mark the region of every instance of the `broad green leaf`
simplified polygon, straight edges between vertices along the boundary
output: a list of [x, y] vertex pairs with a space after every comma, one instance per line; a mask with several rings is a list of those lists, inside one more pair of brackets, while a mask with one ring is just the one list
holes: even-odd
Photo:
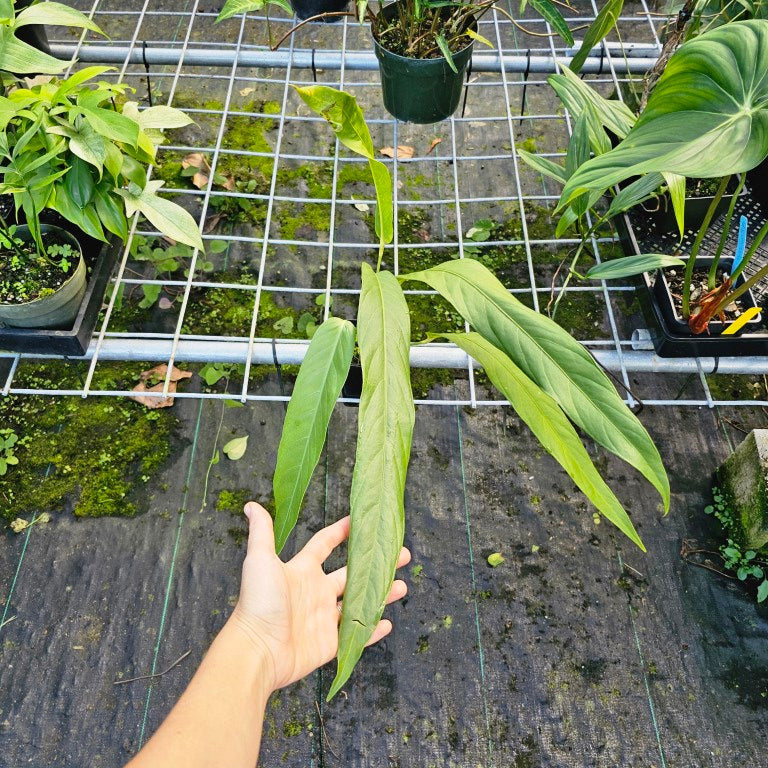
[[48, 54], [41, 52], [30, 45], [17, 39], [10, 28], [0, 28], [0, 70], [20, 74], [42, 74], [53, 75], [62, 72], [68, 65], [67, 61], [59, 60]]
[[165, 130], [179, 128], [192, 124], [194, 121], [181, 110], [164, 105], [150, 107], [138, 112], [138, 122], [142, 129], [156, 129]]
[[4, 131], [8, 124], [8, 123], [15, 115], [18, 112], [19, 108], [15, 102], [3, 96], [0, 96], [0, 131]]
[[71, 135], [69, 142], [69, 149], [78, 157], [97, 168], [100, 175], [107, 153], [107, 143], [103, 136], [96, 132], [87, 122], [83, 122], [78, 130]]
[[99, 218], [105, 229], [119, 237], [121, 241], [126, 242], [128, 234], [126, 218], [121, 206], [118, 206], [115, 200], [109, 192], [109, 184], [106, 189], [97, 187], [94, 199], [95, 207]]
[[587, 30], [581, 47], [570, 63], [570, 69], [575, 73], [579, 73], [591, 50], [602, 41], [616, 24], [623, 7], [624, 0], [608, 0]]
[[552, 179], [564, 185], [567, 179], [563, 167], [556, 164], [548, 159], [521, 149], [517, 149], [518, 156], [528, 165], [535, 170]]
[[490, 567], [495, 568], [502, 564], [506, 560], [500, 552], [495, 552], [490, 554], [487, 558], [487, 562]]
[[89, 164], [75, 156], [71, 161], [69, 170], [64, 180], [64, 183], [73, 202], [80, 207], [83, 208], [89, 204], [93, 196], [95, 187]]
[[277, 454], [277, 461], [273, 481], [275, 504], [275, 532], [276, 552], [280, 552], [296, 523], [304, 496], [322, 451], [330, 418], [348, 373], [354, 351], [355, 331], [351, 323], [339, 318], [331, 317], [317, 328], [301, 366], [287, 410]]
[[404, 536], [404, 493], [414, 420], [414, 409], [409, 373], [410, 322], [407, 304], [396, 278], [389, 272], [376, 273], [364, 262], [362, 268], [362, 286], [358, 310], [358, 339], [363, 379], [358, 421], [358, 437], [350, 500], [351, 527], [348, 553], [348, 574], [339, 633], [337, 673], [328, 695], [329, 699], [338, 692], [349, 677], [379, 621], [393, 580]]
[[102, 136], [115, 141], [126, 143], [134, 147], [138, 144], [139, 127], [134, 121], [113, 110], [104, 108], [94, 108], [80, 107], [80, 110], [91, 127]]
[[670, 172], [684, 176], [701, 178], [720, 177], [749, 170], [761, 162], [768, 152], [768, 52], [768, 23], [759, 20], [729, 23], [687, 42], [671, 57], [661, 78], [651, 94], [646, 108], [629, 134], [615, 149], [584, 164], [565, 186], [560, 203], [562, 207], [584, 189], [605, 189], [629, 177], [649, 172]]
[[92, 217], [86, 215], [86, 211], [76, 204], [71, 198], [68, 192], [65, 184], [57, 184], [54, 189], [54, 194], [47, 204], [87, 234], [102, 241], [106, 239], [98, 219], [95, 223]]
[[573, 46], [574, 42], [573, 36], [564, 19], [554, 4], [548, 0], [528, 0], [530, 4], [544, 20], [548, 22], [557, 33], [569, 46]]
[[287, 0], [227, 0], [224, 6], [216, 19], [216, 23], [243, 13], [259, 12], [265, 8], [267, 4], [275, 5], [286, 11], [289, 15], [293, 15], [293, 11]]
[[223, 453], [231, 460], [236, 461], [240, 459], [244, 456], [247, 449], [248, 439], [248, 435], [232, 439], [225, 444], [222, 448]]
[[662, 174], [667, 186], [670, 199], [672, 203], [674, 213], [681, 239], [685, 233], [685, 226], [684, 221], [685, 215], [686, 181], [685, 177], [677, 174], [664, 172]]
[[158, 284], [145, 284], [141, 286], [143, 298], [139, 303], [139, 307], [142, 309], [147, 309], [153, 306], [159, 297], [162, 289], [162, 286]]
[[392, 184], [390, 173], [385, 165], [379, 161], [369, 159], [369, 168], [373, 178], [377, 202], [374, 219], [375, 232], [381, 244], [391, 243], [394, 236], [394, 224]]
[[178, 205], [157, 195], [157, 191], [162, 187], [164, 182], [160, 180], [152, 180], [147, 182], [143, 189], [138, 188], [136, 184], [131, 183], [127, 189], [114, 190], [125, 199], [127, 217], [131, 217], [137, 211], [141, 212], [149, 222], [163, 234], [178, 242], [186, 244], [204, 251], [204, 245], [196, 222], [186, 210]]
[[757, 593], [757, 602], [760, 603], [764, 601], [768, 598], [768, 578], [762, 582], [758, 588]]
[[429, 285], [447, 299], [481, 335], [508, 355], [531, 379], [556, 400], [570, 418], [597, 442], [640, 471], [659, 490], [666, 511], [669, 507], [669, 482], [657, 449], [647, 432], [617, 393], [611, 381], [581, 344], [550, 319], [528, 308], [511, 295], [489, 270], [472, 258], [446, 262], [428, 270], [401, 276], [401, 280], [418, 280]]
[[37, 24], [56, 26], [62, 26], [86, 29], [104, 35], [103, 31], [90, 19], [81, 12], [69, 6], [56, 2], [42, 2], [23, 9], [16, 17], [13, 27], [18, 28], [26, 25]]
[[602, 514], [644, 551], [644, 547], [624, 508], [600, 475], [572, 425], [554, 399], [533, 382], [498, 348], [477, 333], [463, 334], [444, 334], [445, 338], [455, 343], [482, 365], [491, 381], [510, 402], [515, 411], [528, 426], [544, 448], [558, 461], [579, 488]]
[[624, 138], [638, 119], [624, 103], [617, 100], [606, 99], [565, 66], [561, 66], [561, 74], [551, 75], [548, 79], [549, 83], [557, 93], [564, 107], [570, 112], [573, 117], [578, 117], [588, 104], [592, 107], [602, 125], [620, 138]]
[[453, 59], [453, 55], [449, 47], [445, 36], [441, 33], [435, 35], [435, 42], [437, 43], [438, 47], [445, 58], [449, 66], [454, 73], [458, 74], [458, 70]]
[[50, 101], [55, 104], [60, 102], [70, 92], [89, 80], [113, 69], [112, 67], [98, 66], [92, 66], [84, 68], [73, 73], [65, 79], [58, 81], [58, 88]]
[[636, 275], [649, 271], [672, 266], [685, 266], [684, 260], [668, 255], [651, 253], [613, 259], [594, 266], [584, 275], [588, 279], [617, 279]]

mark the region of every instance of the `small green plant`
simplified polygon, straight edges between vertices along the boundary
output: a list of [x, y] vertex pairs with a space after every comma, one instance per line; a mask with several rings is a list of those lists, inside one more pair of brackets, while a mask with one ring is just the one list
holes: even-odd
[[709, 515], [713, 515], [720, 523], [727, 536], [726, 542], [719, 547], [719, 552], [726, 570], [734, 572], [740, 581], [754, 580], [758, 582], [757, 591], [757, 602], [764, 602], [768, 596], [768, 579], [766, 575], [768, 571], [768, 559], [751, 549], [743, 549], [739, 542], [737, 532], [738, 528], [733, 513], [720, 489], [716, 487], [713, 491], [713, 504], [705, 506], [704, 512]]
[[18, 442], [18, 436], [12, 429], [8, 428], [0, 429], [0, 476], [4, 476], [7, 472], [9, 466], [17, 465], [19, 461], [14, 452]]

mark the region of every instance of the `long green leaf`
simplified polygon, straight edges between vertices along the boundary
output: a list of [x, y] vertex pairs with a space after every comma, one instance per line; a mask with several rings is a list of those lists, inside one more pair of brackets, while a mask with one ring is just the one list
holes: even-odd
[[623, 188], [613, 197], [605, 218], [610, 219], [653, 196], [658, 190], [664, 180], [661, 174], [653, 173], [641, 177]]
[[506, 353], [526, 374], [559, 403], [568, 416], [597, 442], [639, 470], [658, 490], [668, 511], [670, 497], [669, 482], [657, 449], [647, 432], [618, 395], [613, 385], [588, 352], [556, 323], [527, 307], [512, 296], [489, 270], [475, 260], [464, 259], [446, 262], [428, 270], [401, 276], [401, 280], [418, 280], [429, 285], [447, 299], [482, 336]]
[[350, 367], [354, 348], [355, 330], [351, 323], [339, 318], [331, 317], [319, 326], [312, 339], [299, 372], [287, 410], [277, 454], [277, 461], [273, 479], [273, 487], [275, 502], [275, 532], [276, 552], [280, 552], [296, 523], [304, 496], [322, 451], [330, 418]]
[[56, 2], [42, 2], [23, 9], [17, 16], [13, 26], [17, 28], [32, 24], [39, 24], [55, 26], [63, 26], [91, 30], [101, 35], [105, 35], [98, 25], [81, 12], [69, 6]]
[[68, 62], [57, 59], [50, 55], [40, 51], [28, 44], [16, 38], [10, 28], [0, 28], [0, 70], [20, 74], [57, 74], [63, 71], [67, 66]]
[[596, 469], [575, 430], [556, 402], [531, 380], [499, 349], [477, 333], [463, 334], [444, 334], [445, 338], [455, 343], [482, 365], [492, 383], [499, 389], [546, 450], [559, 462], [576, 484], [602, 514], [644, 551], [644, 546], [624, 508]]
[[644, 272], [672, 266], [685, 266], [684, 260], [665, 254], [655, 254], [651, 253], [619, 258], [604, 262], [593, 267], [584, 275], [588, 279], [615, 279], [638, 275]]
[[673, 173], [663, 172], [663, 176], [668, 188], [668, 192], [673, 208], [681, 239], [682, 239], [685, 233], [685, 226], [684, 222], [685, 214], [686, 181], [685, 177]]
[[579, 73], [591, 50], [602, 41], [616, 24], [623, 8], [624, 0], [608, 0], [587, 30], [581, 47], [571, 61], [570, 68], [574, 73]]
[[458, 74], [458, 70], [454, 61], [452, 53], [445, 37], [442, 33], [435, 35], [435, 42], [437, 43], [438, 47], [445, 58], [449, 66], [454, 73]]
[[275, 5], [286, 11], [289, 15], [293, 15], [293, 10], [287, 0], [227, 0], [221, 11], [215, 21], [217, 23], [239, 14], [244, 13], [258, 12], [262, 10], [269, 4]]
[[605, 189], [629, 177], [649, 172], [669, 172], [688, 177], [705, 178], [720, 177], [749, 170], [761, 162], [768, 152], [768, 60], [768, 23], [762, 19], [729, 23], [687, 42], [673, 55], [639, 119], [624, 141], [611, 151], [587, 162], [570, 178], [563, 191], [560, 203], [561, 208], [585, 189]]
[[562, 184], [566, 182], [567, 178], [563, 167], [556, 164], [548, 159], [518, 148], [517, 152], [519, 157], [528, 165], [535, 170], [552, 179]]
[[549, 0], [529, 0], [530, 4], [544, 20], [548, 22], [562, 39], [570, 46], [574, 45], [574, 40], [571, 32], [562, 16], [555, 5]]
[[389, 272], [375, 273], [365, 262], [362, 266], [362, 285], [358, 313], [358, 338], [363, 376], [363, 387], [360, 401], [356, 458], [350, 499], [351, 527], [349, 543], [347, 586], [344, 593], [337, 662], [337, 673], [328, 695], [329, 699], [337, 693], [349, 677], [380, 619], [392, 584], [404, 536], [404, 490], [414, 422], [414, 409], [409, 373], [410, 320], [407, 305], [396, 278]]

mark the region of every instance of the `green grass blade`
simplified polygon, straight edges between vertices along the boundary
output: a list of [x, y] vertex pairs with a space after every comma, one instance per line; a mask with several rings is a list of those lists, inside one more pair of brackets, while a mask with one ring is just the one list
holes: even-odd
[[350, 367], [354, 348], [355, 327], [347, 320], [331, 317], [319, 326], [312, 339], [300, 369], [288, 407], [278, 449], [276, 466], [273, 478], [273, 489], [275, 501], [275, 534], [276, 552], [280, 552], [296, 523], [304, 496], [322, 451], [330, 418]]
[[569, 46], [573, 46], [574, 42], [574, 38], [563, 17], [560, 13], [555, 5], [549, 0], [529, 0], [530, 4], [543, 19], [548, 22], [557, 33]]
[[343, 602], [336, 675], [328, 695], [329, 699], [337, 693], [349, 677], [379, 621], [393, 580], [404, 536], [404, 491], [414, 420], [414, 407], [410, 384], [409, 352], [410, 338], [410, 320], [405, 299], [396, 278], [388, 271], [376, 273], [365, 262], [362, 266], [362, 288], [358, 312], [358, 338], [363, 376], [363, 386], [359, 411], [358, 438], [350, 501], [351, 525], [348, 560], [348, 577]]
[[576, 484], [603, 515], [645, 552], [644, 546], [624, 508], [599, 474], [571, 423], [554, 400], [546, 394], [533, 382], [500, 350], [477, 333], [463, 334], [444, 334], [445, 338], [455, 343], [482, 365], [491, 381], [509, 401], [521, 419], [525, 422], [542, 445], [561, 465]]
[[418, 280], [429, 285], [447, 299], [481, 335], [508, 355], [526, 375], [557, 401], [569, 417], [598, 443], [640, 471], [658, 490], [668, 511], [670, 497], [669, 482], [656, 446], [642, 425], [618, 395], [612, 383], [587, 351], [565, 331], [550, 319], [528, 308], [512, 296], [489, 270], [472, 258], [446, 262], [428, 270], [401, 276], [402, 280]]

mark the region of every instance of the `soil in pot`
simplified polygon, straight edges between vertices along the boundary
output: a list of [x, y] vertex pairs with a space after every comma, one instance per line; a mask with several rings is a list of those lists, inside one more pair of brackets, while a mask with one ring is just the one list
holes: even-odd
[[[396, 2], [382, 9], [374, 26], [374, 38], [375, 52], [379, 63], [382, 87], [383, 103], [388, 112], [399, 120], [423, 124], [435, 123], [452, 115], [460, 103], [465, 73], [472, 55], [473, 39], [466, 34], [456, 38], [453, 44], [453, 59], [457, 72], [452, 69], [435, 42], [429, 42], [429, 36], [425, 34], [420, 44], [409, 47], [402, 36], [398, 22], [402, 3]], [[476, 21], [470, 18], [468, 28], [476, 29]], [[440, 13], [447, 14], [449, 10], [441, 9]]]
[[79, 244], [70, 234], [56, 227], [42, 225], [41, 230], [43, 244], [48, 254], [47, 258], [39, 255], [27, 227], [23, 226], [16, 229], [17, 248], [4, 248], [0, 253], [0, 321], [12, 327], [45, 328], [65, 327], [71, 323], [76, 315], [86, 287], [86, 271]]

